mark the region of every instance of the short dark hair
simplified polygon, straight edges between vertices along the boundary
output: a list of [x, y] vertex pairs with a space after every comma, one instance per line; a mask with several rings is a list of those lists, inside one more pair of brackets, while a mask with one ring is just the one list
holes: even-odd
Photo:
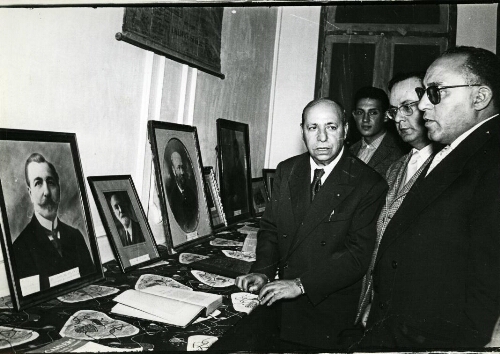
[[380, 102], [382, 111], [385, 112], [389, 107], [389, 100], [387, 95], [385, 91], [379, 88], [374, 87], [370, 86], [366, 86], [361, 88], [355, 93], [353, 101], [354, 104], [353, 107], [357, 106], [358, 101], [365, 98], [378, 100]]
[[303, 125], [305, 121], [305, 114], [308, 109], [311, 108], [316, 105], [322, 103], [327, 103], [333, 105], [338, 105], [340, 108], [342, 112], [342, 117], [341, 117], [343, 125], [346, 125], [347, 121], [345, 115], [345, 110], [343, 106], [340, 102], [337, 101], [329, 98], [324, 97], [322, 98], [315, 99], [309, 102], [304, 108], [302, 112], [302, 118], [301, 125]]
[[409, 72], [403, 73], [405, 72], [400, 72], [396, 74], [395, 74], [388, 84], [388, 90], [391, 91], [395, 84], [411, 78], [416, 78], [422, 81], [425, 75], [425, 72]]
[[458, 46], [449, 49], [442, 53], [438, 58], [463, 55], [466, 56], [463, 66], [464, 75], [468, 84], [472, 84], [479, 83], [487, 86], [493, 91], [493, 103], [496, 108], [499, 108], [500, 104], [500, 57], [492, 52], [488, 50], [481, 48], [466, 46]]
[[39, 163], [46, 163], [51, 171], [55, 179], [57, 184], [59, 185], [59, 177], [54, 165], [45, 159], [44, 156], [39, 153], [32, 153], [28, 158], [26, 161], [25, 166], [25, 177], [28, 187], [30, 187], [30, 182], [28, 176], [28, 168], [29, 164], [34, 162]]

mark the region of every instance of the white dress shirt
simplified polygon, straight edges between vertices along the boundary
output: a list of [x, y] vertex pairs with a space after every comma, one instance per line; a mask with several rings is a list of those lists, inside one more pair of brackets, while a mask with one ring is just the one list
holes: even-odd
[[357, 157], [363, 161], [363, 162], [368, 163], [374, 154], [377, 149], [380, 145], [386, 134], [386, 132], [380, 136], [373, 141], [369, 144], [366, 142], [364, 136], [361, 140], [361, 147], [357, 155]]
[[344, 151], [344, 147], [343, 146], [341, 151], [335, 159], [326, 166], [318, 165], [314, 161], [310, 156], [310, 160], [311, 174], [310, 173], [311, 178], [310, 182], [312, 183], [312, 182], [314, 178], [314, 173], [315, 169], [323, 169], [325, 173], [323, 175], [321, 178], [321, 184], [323, 185], [330, 174], [334, 168], [338, 163]]

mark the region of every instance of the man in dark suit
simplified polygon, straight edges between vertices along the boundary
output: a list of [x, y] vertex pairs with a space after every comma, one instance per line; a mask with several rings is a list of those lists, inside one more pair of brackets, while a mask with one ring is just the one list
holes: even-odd
[[116, 192], [111, 195], [109, 202], [112, 210], [118, 222], [116, 223], [121, 243], [124, 247], [144, 242], [145, 240], [139, 223], [132, 219], [132, 212], [130, 208], [131, 207], [126, 192]]
[[373, 280], [372, 273], [378, 248], [386, 228], [418, 177], [432, 160], [433, 155], [440, 146], [436, 143], [432, 143], [427, 136], [427, 130], [424, 125], [423, 112], [418, 109], [419, 98], [414, 88], [422, 88], [423, 73], [407, 73], [396, 75], [389, 83], [388, 87], [390, 92], [390, 106], [386, 113], [387, 117], [395, 121], [397, 130], [402, 139], [412, 147], [411, 151], [392, 164], [387, 171], [386, 178], [389, 188], [384, 206], [379, 216], [377, 224], [377, 241], [368, 272], [364, 278], [356, 322], [366, 325], [366, 319], [369, 313], [373, 291]]
[[181, 156], [178, 152], [174, 151], [170, 157], [170, 164], [174, 177], [167, 192], [168, 197], [173, 214], [177, 222], [183, 231], [187, 232], [191, 232], [195, 230], [198, 222], [198, 204], [197, 195], [188, 182], [188, 178], [185, 164]]
[[342, 331], [353, 326], [362, 278], [367, 269], [376, 237], [375, 222], [383, 202], [387, 186], [382, 177], [350, 154], [343, 146], [347, 127], [342, 107], [329, 99], [319, 99], [309, 103], [304, 109], [302, 117], [302, 135], [308, 152], [281, 162], [277, 168], [274, 182], [272, 199], [263, 216], [257, 238], [257, 257], [250, 274], [236, 278], [236, 285], [244, 291], [259, 292], [260, 306], [214, 345], [213, 350], [289, 351], [302, 350], [333, 350], [342, 348]]
[[428, 67], [423, 83], [425, 88], [416, 88], [421, 101], [418, 106], [424, 113], [425, 124], [430, 139], [445, 145], [417, 180], [387, 226], [378, 251], [373, 277], [374, 297], [365, 336], [360, 344], [371, 349], [452, 349], [479, 348], [488, 343], [500, 312], [500, 121], [498, 116], [500, 100], [500, 58], [487, 50], [469, 47], [458, 47], [446, 51]]
[[386, 125], [388, 120], [385, 113], [389, 106], [389, 101], [387, 95], [383, 90], [373, 87], [364, 87], [357, 91], [354, 97], [355, 108], [352, 114], [362, 138], [350, 147], [351, 153], [359, 158], [364, 162], [374, 169], [384, 177], [389, 166], [405, 154], [409, 150], [407, 145], [402, 142], [399, 136], [388, 130]]
[[[87, 275], [95, 270], [87, 245], [80, 231], [62, 222], [57, 216], [61, 196], [59, 178], [55, 167], [40, 154], [34, 153], [27, 160], [25, 164], [25, 174], [29, 195], [34, 207], [34, 214], [30, 222], [15, 240], [13, 244], [13, 250], [15, 270], [21, 283], [21, 288], [24, 296], [34, 291], [45, 290], [62, 282], [67, 281]], [[28, 290], [23, 279], [32, 277], [29, 281], [30, 285]]]

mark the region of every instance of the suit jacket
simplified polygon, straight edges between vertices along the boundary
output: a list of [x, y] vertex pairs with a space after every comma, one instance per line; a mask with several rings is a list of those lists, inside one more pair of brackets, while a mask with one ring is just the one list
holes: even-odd
[[59, 219], [58, 226], [62, 257], [58, 252], [46, 234], [34, 214], [31, 221], [25, 228], [13, 243], [14, 267], [19, 279], [35, 275], [39, 275], [40, 283], [40, 290], [44, 290], [50, 288], [49, 281], [49, 277], [77, 267], [82, 277], [95, 271], [95, 267], [90, 255], [87, 245], [80, 231], [64, 223]]
[[282, 301], [281, 338], [285, 340], [328, 349], [337, 348], [339, 332], [353, 326], [362, 278], [368, 266], [375, 242], [377, 217], [384, 200], [387, 186], [382, 177], [353, 156], [345, 149], [343, 155], [311, 204], [310, 199], [310, 165], [308, 153], [291, 158], [277, 165], [272, 198], [263, 216], [257, 238], [257, 259], [252, 268], [252, 272], [265, 273], [269, 279], [274, 279], [278, 267], [280, 279], [301, 278], [306, 294], [291, 300]]
[[198, 218], [198, 200], [194, 191], [187, 186], [182, 194], [175, 181], [172, 181], [172, 185], [168, 192], [168, 198], [170, 202], [171, 209], [175, 219], [183, 231], [188, 232], [194, 231], [196, 229]]
[[139, 223], [133, 220], [131, 220], [132, 226], [132, 242], [129, 242], [124, 226], [120, 223], [118, 221], [117, 226], [117, 228], [121, 242], [124, 247], [127, 246], [145, 242], [145, 238], [144, 237]]
[[385, 203], [378, 218], [377, 225], [377, 238], [375, 248], [368, 271], [363, 280], [360, 302], [358, 307], [358, 311], [355, 323], [356, 324], [360, 321], [370, 302], [372, 296], [373, 284], [373, 279], [372, 274], [378, 249], [385, 230], [388, 224], [401, 205], [408, 192], [423, 171], [432, 160], [434, 153], [429, 157], [414, 174], [406, 184], [404, 184], [405, 172], [412, 155], [410, 152], [392, 164], [387, 171], [386, 178], [389, 188], [386, 197]]
[[458, 348], [483, 346], [489, 341], [496, 321], [500, 314], [500, 137], [500, 118], [497, 117], [479, 127], [460, 144], [425, 177], [425, 171], [421, 174], [386, 228], [378, 253], [373, 275], [374, 287], [374, 298], [365, 336], [362, 344], [369, 347], [412, 348]]
[[[377, 149], [367, 164], [374, 169], [384, 177], [390, 165], [400, 158], [410, 150], [409, 146], [404, 144], [399, 136], [387, 131], [385, 136]], [[350, 147], [350, 151], [355, 157], [359, 153], [362, 144], [361, 139]]]

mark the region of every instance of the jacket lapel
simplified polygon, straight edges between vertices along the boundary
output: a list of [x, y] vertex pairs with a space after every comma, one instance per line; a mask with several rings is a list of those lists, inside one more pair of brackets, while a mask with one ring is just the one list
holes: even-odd
[[[289, 257], [297, 248], [312, 232], [323, 220], [332, 214], [337, 206], [348, 196], [354, 188], [354, 184], [350, 173], [353, 156], [345, 149], [342, 157], [331, 173], [328, 177], [321, 189], [307, 210], [306, 209], [298, 210], [295, 214], [302, 212], [301, 220], [304, 223], [299, 223], [293, 243], [288, 254]], [[306, 193], [301, 194], [307, 194], [309, 199], [310, 192]]]
[[[441, 162], [425, 177], [430, 163], [427, 164], [415, 181], [414, 185], [409, 190], [403, 202], [387, 227], [377, 257], [378, 259], [392, 243], [403, 234], [406, 229], [417, 219], [419, 214], [436, 200], [460, 175], [465, 165], [481, 146], [495, 134], [491, 134], [490, 129], [496, 129], [496, 135], [498, 138], [498, 123], [500, 119], [496, 118], [491, 121], [486, 123], [475, 131], [460, 144]], [[496, 121], [497, 126], [494, 125]]]
[[311, 170], [309, 158], [309, 154], [304, 154], [298, 162], [294, 165], [290, 175], [289, 183], [291, 203], [294, 216], [295, 226], [294, 230], [297, 230], [305, 215], [304, 211], [310, 206], [310, 178]]
[[386, 159], [387, 155], [389, 155], [392, 150], [392, 138], [389, 132], [386, 132], [386, 134], [383, 139], [381, 143], [374, 153], [372, 157], [368, 162], [368, 166], [372, 167], [376, 166], [381, 162]]

